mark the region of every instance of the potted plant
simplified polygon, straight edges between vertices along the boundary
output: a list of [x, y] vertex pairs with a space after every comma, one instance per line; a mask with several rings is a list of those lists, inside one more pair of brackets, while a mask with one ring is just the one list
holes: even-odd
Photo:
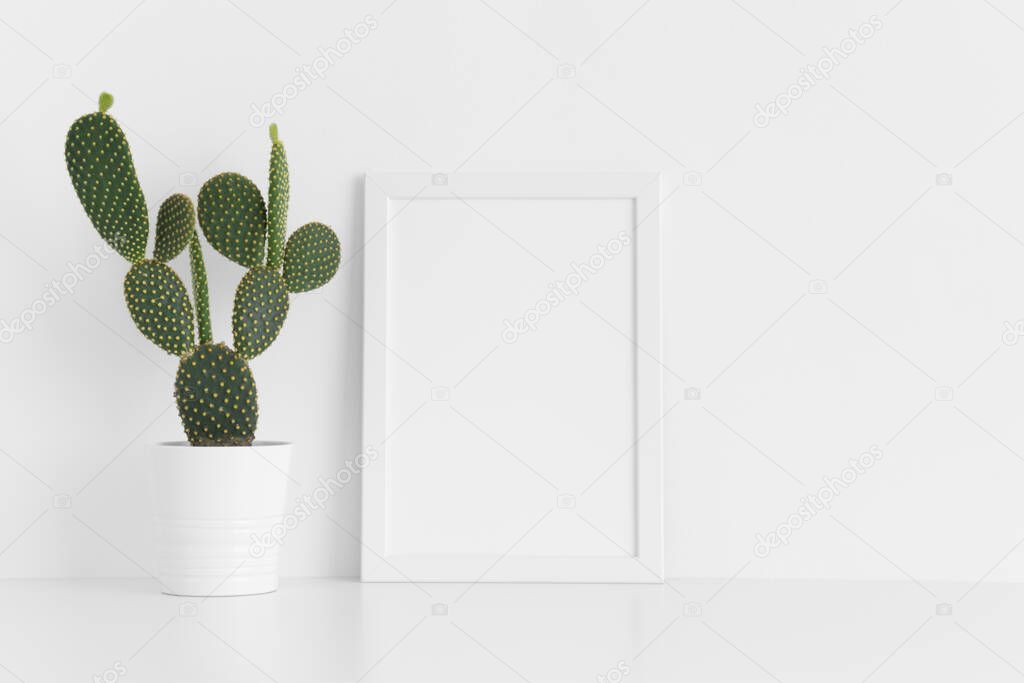
[[[125, 303], [138, 329], [157, 346], [180, 359], [173, 392], [188, 442], [156, 444], [151, 451], [157, 537], [158, 577], [167, 593], [182, 595], [241, 595], [274, 591], [278, 584], [276, 545], [251, 554], [250, 543], [283, 519], [292, 444], [254, 440], [258, 414], [256, 386], [248, 362], [270, 347], [282, 328], [289, 306], [289, 294], [318, 289], [335, 275], [341, 258], [337, 234], [321, 223], [306, 223], [285, 239], [290, 177], [284, 148], [272, 124], [268, 202], [254, 182], [236, 173], [220, 173], [201, 186], [196, 206], [183, 194], [171, 194], [158, 209], [152, 258], [146, 258], [149, 229], [148, 211], [124, 132], [108, 113], [114, 99], [106, 92], [99, 97], [99, 110], [75, 120], [66, 137], [65, 158], [72, 183], [85, 211], [102, 238], [131, 264], [124, 281]], [[205, 264], [196, 218], [204, 238], [218, 252], [246, 269], [235, 293], [232, 316], [233, 346], [213, 342]], [[168, 263], [187, 247], [193, 296]]]

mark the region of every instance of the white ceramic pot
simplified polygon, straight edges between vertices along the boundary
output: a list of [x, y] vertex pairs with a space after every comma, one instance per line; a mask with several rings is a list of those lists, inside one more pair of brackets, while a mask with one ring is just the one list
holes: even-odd
[[260, 542], [282, 523], [287, 494], [292, 447], [291, 443], [258, 441], [249, 447], [193, 447], [185, 442], [161, 443], [151, 447], [153, 493], [157, 548], [157, 574], [165, 593], [187, 596], [228, 596], [257, 594], [275, 591], [278, 586], [278, 543]]

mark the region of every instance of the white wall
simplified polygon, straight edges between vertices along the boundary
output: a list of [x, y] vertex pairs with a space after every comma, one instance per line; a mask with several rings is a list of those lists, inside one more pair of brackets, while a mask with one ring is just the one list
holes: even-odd
[[[668, 571], [672, 576], [878, 577], [970, 580], [1024, 576], [1024, 558], [1009, 552], [1023, 535], [1024, 348], [1002, 342], [1003, 322], [1024, 319], [1023, 120], [1024, 11], [1009, 2], [894, 0], [843, 2], [538, 2], [460, 0], [285, 3], [256, 0], [0, 3], [0, 216], [0, 320], [14, 319], [100, 244], [72, 192], [61, 157], [65, 128], [107, 89], [117, 96], [113, 113], [127, 130], [152, 215], [162, 197], [228, 169], [265, 181], [268, 146], [265, 127], [250, 126], [251, 105], [266, 102], [325, 47], [369, 16], [377, 28], [277, 115], [292, 167], [292, 227], [317, 218], [338, 227], [346, 254], [356, 254], [362, 238], [361, 177], [366, 170], [661, 169], [687, 181], [668, 201], [665, 364], [671, 368], [666, 436]], [[140, 576], [151, 564], [144, 445], [181, 436], [170, 393], [175, 364], [134, 330], [119, 293], [126, 265], [116, 257], [105, 260], [0, 350], [0, 497], [0, 576]], [[322, 292], [296, 297], [281, 340], [253, 365], [261, 392], [261, 436], [299, 441], [296, 496], [360, 451], [361, 259], [355, 255]], [[356, 575], [360, 544], [320, 513], [290, 534], [285, 561], [291, 575]], [[753, 539], [786, 520], [805, 496], [874, 444], [884, 457], [778, 549], [758, 559]], [[754, 125], [755, 108], [799, 81], [801, 71], [874, 15], [882, 26], [765, 128]], [[215, 334], [224, 339], [237, 267], [210, 253]], [[352, 532], [359, 529], [359, 488], [351, 486], [332, 499], [328, 516]], [[575, 64], [575, 78], [556, 78], [558, 64]], [[700, 388], [700, 400], [683, 400], [685, 387]], [[70, 508], [53, 507], [61, 494], [71, 494]]]

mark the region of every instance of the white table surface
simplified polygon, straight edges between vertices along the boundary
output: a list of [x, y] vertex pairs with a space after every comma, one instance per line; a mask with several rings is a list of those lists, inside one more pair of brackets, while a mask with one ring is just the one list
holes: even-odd
[[990, 583], [917, 585], [911, 582], [673, 582], [666, 586], [616, 585], [376, 584], [339, 580], [285, 580], [276, 594], [243, 598], [188, 599], [162, 595], [149, 580], [0, 580], [0, 682], [89, 681], [187, 682], [480, 681], [783, 681], [1020, 681], [1024, 676], [1024, 586]]

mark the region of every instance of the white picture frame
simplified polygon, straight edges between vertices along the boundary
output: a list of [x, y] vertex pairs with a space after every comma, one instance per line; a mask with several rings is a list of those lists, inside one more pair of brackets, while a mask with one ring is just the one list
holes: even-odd
[[[656, 172], [521, 172], [440, 174], [387, 172], [367, 174], [365, 184], [364, 287], [363, 444], [375, 451], [362, 473], [362, 581], [370, 582], [590, 582], [656, 583], [664, 581], [662, 462], [663, 374], [662, 356], [661, 263], [663, 177]], [[525, 260], [530, 248], [515, 237], [506, 221], [490, 217], [522, 207], [543, 223], [543, 211], [581, 211], [590, 216], [626, 216], [632, 260], [619, 265], [621, 282], [632, 284], [632, 329], [608, 329], [590, 334], [615, 347], [616, 367], [631, 368], [632, 397], [612, 396], [631, 403], [626, 409], [609, 409], [604, 412], [621, 418], [634, 440], [607, 468], [633, 487], [627, 492], [619, 482], [608, 500], [619, 500], [615, 514], [598, 507], [587, 508], [588, 514], [612, 521], [623, 542], [587, 520], [582, 501], [593, 493], [552, 492], [552, 509], [519, 537], [507, 529], [501, 542], [487, 534], [444, 535], [462, 523], [485, 524], [471, 507], [423, 527], [417, 525], [463, 491], [474, 491], [466, 472], [444, 470], [451, 465], [431, 443], [448, 432], [423, 412], [434, 407], [399, 412], [396, 407], [420, 398], [406, 350], [415, 349], [422, 339], [398, 339], [422, 329], [400, 317], [416, 318], [417, 300], [436, 279], [407, 276], [399, 269], [420, 262], [407, 256], [432, 245], [421, 231], [446, 228], [454, 206], [502, 241]], [[519, 457], [476, 423], [466, 425], [467, 432], [477, 432], [481, 453], [465, 454], [475, 463], [490, 456], [495, 467], [508, 467], [512, 457], [531, 470], [529, 454]], [[458, 253], [473, 241], [451, 239], [435, 256], [449, 263], [480, 258], [478, 253]], [[477, 378], [471, 407], [460, 406], [456, 389], [447, 408], [462, 415], [470, 408], [487, 404], [488, 382]], [[420, 497], [437, 482], [450, 488], [457, 479], [459, 486], [424, 504]], [[606, 540], [600, 551], [579, 547], [561, 552], [560, 538], [568, 549], [583, 535], [596, 549], [602, 535]], [[408, 437], [399, 449], [399, 435], [416, 429], [434, 430], [420, 441]], [[414, 450], [418, 443], [432, 453], [430, 469]], [[543, 552], [530, 550], [530, 533], [542, 535]], [[498, 402], [507, 400], [504, 387], [493, 386]], [[570, 526], [574, 514], [587, 524]], [[521, 435], [529, 431], [520, 428], [504, 432]], [[602, 467], [610, 457], [601, 452]], [[412, 377], [405, 385], [398, 375]]]

